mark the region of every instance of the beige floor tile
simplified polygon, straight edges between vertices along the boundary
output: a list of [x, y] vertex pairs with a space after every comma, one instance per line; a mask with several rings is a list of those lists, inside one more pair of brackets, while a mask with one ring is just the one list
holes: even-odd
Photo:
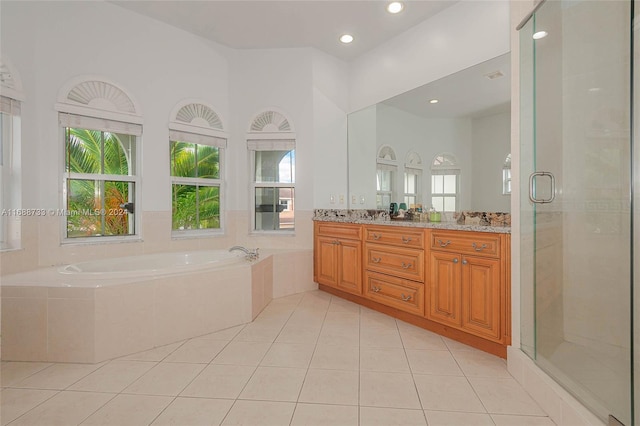
[[358, 405], [359, 376], [358, 372], [352, 371], [310, 369], [307, 373], [299, 399], [300, 402], [327, 404], [350, 405]]
[[246, 324], [241, 324], [243, 325], [236, 326], [198, 337], [195, 339], [208, 339], [226, 341], [230, 341], [244, 328]]
[[263, 426], [287, 425], [290, 423], [295, 407], [295, 403], [281, 402], [255, 401], [237, 400], [224, 420], [222, 425], [240, 425]]
[[236, 399], [251, 377], [257, 367], [249, 366], [221, 365], [211, 364], [205, 368], [181, 394], [181, 396], [194, 397], [217, 398], [227, 398]]
[[491, 416], [496, 426], [515, 426], [513, 425], [522, 426], [554, 426], [555, 424], [549, 417], [529, 416], [508, 415], [504, 415], [492, 414]]
[[[495, 426], [489, 414], [479, 413], [452, 412], [446, 411], [432, 411], [426, 410], [425, 413], [429, 426]], [[518, 424], [513, 424], [510, 426], [515, 426]]]
[[418, 409], [422, 408], [420, 402], [412, 376], [409, 374], [391, 373], [369, 372], [360, 372], [360, 406], [366, 406], [396, 408]]
[[441, 336], [426, 330], [411, 326], [412, 328], [403, 325], [399, 330], [403, 344], [405, 349], [422, 350], [438, 350], [447, 351], [449, 350]]
[[232, 341], [216, 356], [212, 362], [214, 364], [221, 364], [244, 365], [257, 366], [260, 362], [270, 347], [272, 343], [264, 342], [240, 342]]
[[114, 397], [115, 394], [86, 392], [64, 391], [59, 393], [17, 419], [10, 424], [13, 426], [66, 426], [79, 424]]
[[347, 312], [333, 312], [329, 311], [324, 318], [323, 326], [324, 328], [331, 327], [338, 327], [356, 330], [358, 330], [360, 326], [360, 318], [359, 313]]
[[318, 344], [316, 348], [311, 361], [310, 368], [317, 369], [326, 369], [345, 370], [358, 371], [359, 367], [359, 348], [354, 346], [343, 347], [343, 346], [324, 345]]
[[454, 357], [460, 366], [465, 376], [470, 377], [512, 378], [507, 369], [507, 365], [505, 360], [496, 356], [480, 351], [461, 351], [452, 353]]
[[131, 395], [120, 394], [106, 404], [88, 418], [81, 424], [84, 426], [94, 425], [109, 426], [134, 426], [150, 424], [162, 411], [166, 407], [170, 404], [173, 398], [165, 396]]
[[258, 367], [257, 369], [239, 396], [240, 399], [245, 399], [269, 401], [273, 401], [296, 402], [306, 374], [306, 369], [275, 367]]
[[496, 414], [510, 414], [523, 415], [546, 416], [546, 414], [513, 378], [508, 379], [500, 378], [492, 378], [470, 377], [469, 382], [486, 408], [489, 413]]
[[386, 348], [404, 348], [397, 328], [361, 328], [360, 339], [360, 347]]
[[408, 350], [407, 348], [406, 352], [411, 368], [412, 374], [427, 374], [442, 375], [463, 376], [463, 373], [458, 366], [456, 361], [449, 351], [415, 350]]
[[279, 367], [304, 368], [308, 368], [316, 346], [312, 344], [278, 343], [274, 343], [269, 350], [261, 362], [261, 365]]
[[473, 389], [465, 377], [428, 375], [417, 375], [413, 375], [423, 409], [428, 410], [456, 411], [486, 413], [485, 409], [481, 402], [476, 395]]
[[229, 342], [210, 339], [193, 339], [186, 342], [181, 346], [165, 358], [164, 362], [200, 363], [210, 363], [214, 358]]
[[10, 386], [52, 365], [51, 363], [31, 362], [3, 362], [0, 368], [0, 386], [5, 387]]
[[183, 341], [179, 342], [154, 348], [150, 350], [137, 353], [120, 358], [122, 360], [150, 361], [161, 361], [178, 348], [186, 342]]
[[451, 352], [467, 352], [469, 351], [474, 352], [478, 352], [482, 353], [482, 351], [468, 345], [459, 342], [448, 338], [444, 337], [442, 338], [448, 348]]
[[320, 331], [320, 327], [314, 327], [304, 326], [303, 324], [297, 325], [291, 325], [290, 321], [282, 330], [275, 341], [281, 343], [291, 343], [314, 344], [317, 342]]
[[343, 426], [358, 426], [358, 407], [352, 406], [331, 405], [319, 404], [309, 404], [299, 403], [296, 407], [291, 426], [334, 426], [338, 425]]
[[396, 321], [394, 318], [378, 312], [368, 309], [361, 308], [360, 322], [362, 329], [376, 329], [381, 328], [392, 329], [397, 330], [397, 326]]
[[69, 390], [90, 391], [99, 392], [119, 393], [156, 365], [156, 362], [134, 361], [114, 360], [103, 366], [69, 387]]
[[387, 348], [362, 348], [360, 351], [360, 371], [366, 371], [389, 372], [410, 373], [409, 365], [407, 361], [407, 357], [403, 349]]
[[63, 390], [102, 366], [104, 364], [55, 364], [40, 371], [13, 385], [15, 387], [23, 388], [54, 389]]
[[331, 302], [328, 308], [328, 312], [346, 312], [360, 314], [360, 306], [354, 303], [337, 297], [331, 298]]
[[152, 424], [155, 426], [178, 426], [215, 425], [219, 425], [227, 414], [235, 401], [226, 399], [188, 398], [178, 397], [172, 402]]
[[55, 395], [59, 391], [51, 390], [25, 389], [3, 389], [0, 393], [0, 421], [3, 426], [12, 421], [43, 402]]
[[268, 324], [250, 323], [234, 337], [233, 341], [262, 342], [273, 342], [280, 332], [282, 328], [283, 324], [275, 325]]
[[123, 392], [129, 394], [157, 395], [164, 396], [176, 396], [206, 367], [201, 364], [171, 363], [159, 363], [124, 390]]
[[329, 327], [323, 326], [319, 337], [317, 343], [319, 345], [348, 346], [352, 346], [359, 347], [360, 341], [360, 332], [359, 327], [353, 328], [345, 328], [337, 326], [333, 326]]
[[360, 426], [420, 426], [427, 425], [424, 413], [422, 410], [415, 410], [391, 408], [367, 407], [360, 407]]

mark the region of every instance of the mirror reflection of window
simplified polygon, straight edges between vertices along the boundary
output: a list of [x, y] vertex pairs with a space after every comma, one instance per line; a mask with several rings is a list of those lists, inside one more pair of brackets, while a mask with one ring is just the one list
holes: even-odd
[[421, 192], [420, 184], [422, 177], [422, 162], [420, 156], [414, 152], [409, 152], [405, 165], [404, 180], [404, 203], [410, 208], [415, 205], [421, 203]]
[[507, 154], [503, 167], [502, 174], [503, 189], [502, 192], [503, 195], [511, 195], [511, 154]]
[[397, 170], [396, 156], [394, 150], [388, 146], [382, 146], [378, 152], [377, 162], [376, 185], [376, 207], [379, 209], [388, 209], [391, 202], [396, 198], [394, 193], [395, 181], [395, 177]]
[[459, 184], [460, 170], [457, 160], [453, 154], [445, 154], [437, 154], [432, 163], [431, 172], [432, 177], [431, 182], [431, 205], [436, 211], [445, 212], [455, 212], [458, 206]]

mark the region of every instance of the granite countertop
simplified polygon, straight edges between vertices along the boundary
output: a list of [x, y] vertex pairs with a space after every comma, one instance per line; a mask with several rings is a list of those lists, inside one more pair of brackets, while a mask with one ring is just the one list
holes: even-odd
[[496, 233], [504, 233], [511, 234], [511, 226], [497, 226], [475, 225], [463, 225], [452, 222], [425, 222], [394, 220], [375, 220], [357, 219], [345, 218], [313, 217], [314, 221], [361, 224], [391, 226], [403, 227], [436, 229], [451, 230], [470, 231]]
[[453, 221], [435, 222], [424, 222], [405, 220], [391, 220], [388, 215], [381, 214], [371, 211], [323, 210], [316, 210], [313, 220], [315, 221], [360, 224], [389, 226], [431, 229], [453, 230], [511, 234], [511, 229], [510, 225], [500, 225], [496, 226], [476, 224], [459, 224]]

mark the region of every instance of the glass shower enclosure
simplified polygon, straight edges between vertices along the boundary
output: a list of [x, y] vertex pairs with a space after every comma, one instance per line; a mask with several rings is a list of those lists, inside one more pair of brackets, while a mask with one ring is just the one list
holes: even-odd
[[542, 369], [603, 421], [634, 425], [633, 353], [634, 259], [637, 267], [640, 248], [636, 235], [640, 229], [637, 213], [638, 171], [640, 163], [633, 139], [640, 103], [634, 102], [640, 81], [634, 74], [634, 61], [638, 44], [633, 21], [635, 5], [630, 1], [603, 1], [549, 0], [538, 5], [531, 17], [520, 29], [520, 86], [521, 270], [521, 348]]

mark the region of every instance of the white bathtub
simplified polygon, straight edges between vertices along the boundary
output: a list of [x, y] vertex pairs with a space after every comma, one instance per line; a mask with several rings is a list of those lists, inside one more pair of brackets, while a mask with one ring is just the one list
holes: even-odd
[[72, 278], [76, 284], [87, 283], [83, 280], [116, 280], [105, 284], [119, 284], [118, 279], [124, 278], [128, 279], [138, 277], [180, 274], [209, 269], [218, 268], [245, 262], [245, 254], [237, 251], [231, 252], [224, 250], [211, 250], [179, 253], [164, 253], [88, 261], [58, 267], [58, 272], [66, 278]]
[[246, 261], [243, 253], [224, 250], [177, 252], [90, 261], [57, 267], [51, 267], [2, 277], [2, 360], [57, 362], [99, 362], [206, 334], [251, 321], [273, 297], [273, 257], [267, 254], [255, 261]]

